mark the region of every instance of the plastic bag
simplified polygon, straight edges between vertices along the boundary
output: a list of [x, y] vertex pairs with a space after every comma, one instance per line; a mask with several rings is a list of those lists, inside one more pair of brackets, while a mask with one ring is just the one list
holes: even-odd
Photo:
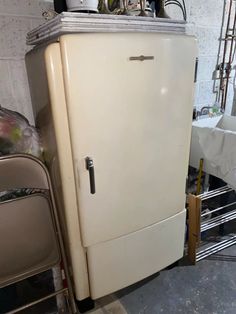
[[24, 153], [33, 155], [37, 157], [41, 157], [41, 151], [39, 135], [35, 127], [31, 126], [26, 118], [22, 115], [17, 112], [6, 109], [0, 106], [0, 155], [5, 155], [19, 153]]

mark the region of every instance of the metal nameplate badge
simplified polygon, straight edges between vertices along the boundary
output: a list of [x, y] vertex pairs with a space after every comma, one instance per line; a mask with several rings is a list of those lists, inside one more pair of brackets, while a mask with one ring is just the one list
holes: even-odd
[[138, 61], [153, 60], [154, 58], [154, 56], [147, 56], [142, 55], [138, 56], [133, 56], [129, 57], [129, 60], [132, 61]]

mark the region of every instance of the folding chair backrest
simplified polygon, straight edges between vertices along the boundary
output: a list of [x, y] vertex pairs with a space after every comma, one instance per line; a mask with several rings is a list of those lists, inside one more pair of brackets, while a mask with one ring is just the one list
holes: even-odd
[[[51, 268], [60, 262], [60, 253], [53, 217], [53, 205], [49, 197], [42, 193], [38, 193], [18, 198], [0, 203], [0, 288]], [[25, 188], [50, 189], [50, 180], [44, 165], [35, 158], [21, 155], [16, 156], [11, 156], [0, 158], [0, 190], [9, 190], [17, 188]]]
[[45, 166], [37, 159], [29, 155], [12, 155], [8, 156], [0, 157], [0, 191], [5, 191], [13, 189], [28, 188], [45, 189], [49, 189], [49, 184], [47, 176], [47, 172], [45, 170]]

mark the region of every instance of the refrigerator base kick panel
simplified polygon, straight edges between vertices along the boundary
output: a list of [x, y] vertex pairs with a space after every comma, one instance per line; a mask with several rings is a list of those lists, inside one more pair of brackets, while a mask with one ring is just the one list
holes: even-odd
[[96, 299], [128, 286], [157, 272], [181, 258], [183, 256], [184, 238], [185, 228], [186, 210], [183, 210], [182, 212], [165, 220], [133, 233], [105, 242], [89, 247], [87, 251], [91, 294], [92, 299]]

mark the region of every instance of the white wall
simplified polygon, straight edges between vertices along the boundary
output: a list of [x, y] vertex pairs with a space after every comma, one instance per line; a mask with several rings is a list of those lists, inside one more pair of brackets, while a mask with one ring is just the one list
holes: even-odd
[[29, 90], [24, 61], [24, 55], [29, 48], [25, 44], [27, 32], [38, 25], [43, 23], [42, 12], [52, 7], [52, 3], [47, 0], [0, 0], [0, 104], [4, 107], [21, 112], [23, 114], [33, 123], [33, 118]]
[[[30, 48], [25, 45], [25, 39], [27, 32], [43, 22], [42, 16], [42, 12], [52, 7], [52, 0], [0, 0], [0, 100], [0, 105], [20, 112], [27, 116], [32, 123], [33, 119], [27, 79], [25, 70], [24, 59], [25, 52]], [[195, 104], [199, 107], [206, 105], [213, 105], [216, 96], [213, 92], [213, 81], [212, 76], [216, 65], [224, 0], [186, 0], [188, 19], [188, 32], [197, 36], [199, 44], [199, 62], [198, 81], [196, 85], [196, 91]], [[168, 7], [168, 11], [172, 17], [182, 18], [178, 8]], [[231, 112], [233, 94], [231, 91], [227, 107], [227, 112]]]
[[[196, 36], [198, 41], [199, 53], [199, 59], [198, 78], [196, 86], [195, 99], [195, 105], [199, 108], [208, 105], [214, 105], [216, 98], [216, 93], [213, 92], [213, 82], [214, 84], [213, 76], [217, 63], [217, 58], [220, 41], [222, 17], [224, 9], [224, 5], [226, 2], [225, 10], [227, 15], [229, 6], [229, 0], [185, 0], [187, 8], [188, 24], [187, 29], [188, 33]], [[230, 80], [230, 89], [226, 107], [226, 112], [230, 114], [231, 112], [233, 100], [233, 80]], [[167, 10], [170, 16], [174, 18], [181, 18], [182, 14], [179, 8], [170, 5]], [[221, 54], [222, 55], [223, 42], [222, 41]], [[220, 83], [216, 80], [216, 84]], [[235, 75], [232, 72], [232, 77]], [[223, 32], [223, 38], [225, 33]]]

